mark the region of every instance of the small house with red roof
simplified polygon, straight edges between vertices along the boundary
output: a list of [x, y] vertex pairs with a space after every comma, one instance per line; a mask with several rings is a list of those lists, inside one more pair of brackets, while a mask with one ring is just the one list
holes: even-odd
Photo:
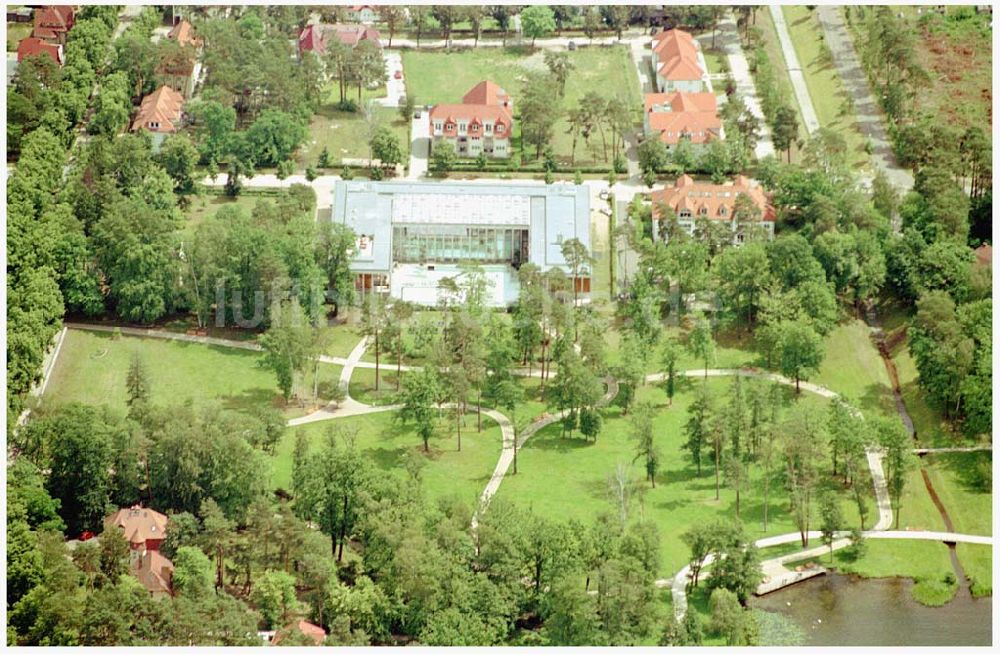
[[326, 631], [321, 627], [304, 620], [298, 620], [277, 631], [274, 636], [271, 642], [272, 645], [281, 645], [283, 641], [289, 645], [296, 644], [294, 645], [308, 644], [323, 645], [327, 635]]
[[43, 55], [49, 56], [60, 66], [64, 63], [63, 46], [58, 43], [51, 43], [36, 37], [28, 37], [21, 40], [18, 45], [17, 52], [17, 61], [21, 62], [27, 57]]
[[478, 157], [481, 153], [491, 158], [508, 158], [511, 153], [510, 145], [513, 129], [513, 102], [509, 94], [492, 81], [484, 80], [471, 89], [464, 97], [461, 104], [437, 104], [430, 111], [430, 134], [435, 148], [444, 143], [451, 145], [458, 157]]
[[65, 44], [68, 33], [75, 23], [75, 9], [71, 6], [43, 6], [36, 9], [34, 16], [34, 27], [31, 36], [53, 43]]
[[320, 56], [325, 55], [329, 44], [335, 39], [353, 49], [362, 41], [371, 41], [381, 48], [380, 33], [375, 29], [366, 25], [326, 24], [318, 23], [308, 25], [300, 32], [298, 40], [298, 48], [300, 55], [306, 51], [311, 51]]
[[677, 91], [694, 93], [708, 90], [707, 77], [698, 57], [698, 47], [691, 33], [676, 29], [659, 32], [654, 38], [652, 45], [652, 65], [655, 72], [656, 87], [662, 93]]
[[167, 35], [167, 39], [175, 41], [183, 46], [190, 46], [196, 49], [200, 49], [203, 43], [201, 39], [196, 37], [193, 26], [187, 19], [182, 19], [176, 23]]
[[176, 133], [180, 127], [183, 114], [184, 98], [182, 94], [167, 86], [161, 86], [157, 90], [143, 98], [138, 112], [131, 126], [131, 131], [145, 130], [153, 134], [153, 146], [156, 150], [168, 134]]
[[644, 124], [646, 136], [659, 138], [669, 149], [685, 138], [695, 145], [704, 145], [713, 140], [720, 140], [724, 138], [724, 129], [717, 111], [717, 103], [715, 95], [710, 92], [687, 93], [674, 92], [645, 94]]
[[148, 550], [159, 550], [160, 546], [165, 538], [168, 519], [167, 516], [152, 509], [138, 505], [127, 508], [123, 508], [104, 519], [104, 530], [115, 528], [121, 529], [133, 552], [144, 552]]
[[[731, 227], [734, 245], [740, 245], [745, 241], [751, 226], [759, 226], [769, 240], [773, 238], [776, 219], [776, 213], [763, 189], [755, 182], [744, 176], [738, 176], [732, 181], [724, 184], [696, 181], [688, 175], [682, 175], [673, 186], [652, 193], [652, 213], [654, 238], [658, 238], [660, 221], [664, 219], [663, 211], [668, 208], [677, 218], [679, 227], [693, 235], [698, 220], [707, 220], [724, 223]], [[737, 206], [737, 199], [741, 196], [747, 196], [752, 203], [750, 212], [743, 206]]]
[[121, 509], [104, 519], [104, 532], [119, 528], [130, 548], [130, 572], [150, 593], [152, 597], [158, 599], [170, 596], [174, 565], [170, 560], [161, 554], [159, 550], [166, 536], [168, 521], [167, 516], [149, 508], [137, 505]]

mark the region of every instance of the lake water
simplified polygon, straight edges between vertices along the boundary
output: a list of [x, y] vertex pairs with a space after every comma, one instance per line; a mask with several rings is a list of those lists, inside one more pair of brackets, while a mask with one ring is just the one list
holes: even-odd
[[910, 591], [913, 581], [901, 578], [863, 579], [835, 574], [827, 574], [753, 600], [752, 607], [784, 614], [803, 629], [806, 635], [805, 645], [825, 646], [878, 646], [991, 645], [992, 598], [972, 599], [967, 589], [961, 589], [950, 603], [941, 607], [926, 607], [913, 600]]

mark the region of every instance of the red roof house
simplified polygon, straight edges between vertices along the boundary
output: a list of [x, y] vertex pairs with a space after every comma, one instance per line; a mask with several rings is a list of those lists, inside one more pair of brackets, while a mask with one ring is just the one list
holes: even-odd
[[494, 82], [485, 79], [464, 95], [462, 104], [438, 104], [431, 109], [429, 131], [434, 142], [448, 141], [454, 148], [458, 156], [473, 157], [483, 154], [498, 158], [510, 157], [510, 141], [513, 130], [513, 103], [509, 95]]
[[17, 52], [17, 61], [20, 62], [28, 57], [42, 55], [49, 55], [60, 67], [63, 63], [63, 45], [56, 43], [50, 43], [39, 38], [35, 37], [28, 37], [21, 40], [18, 45]]
[[325, 630], [321, 627], [304, 620], [299, 620], [277, 631], [271, 643], [278, 646], [283, 640], [287, 640], [296, 632], [310, 639], [317, 645], [323, 645], [327, 634]]
[[703, 81], [705, 73], [699, 62], [697, 46], [691, 34], [679, 29], [672, 29], [656, 34], [652, 46], [658, 88], [662, 91], [672, 91], [677, 90], [695, 92], [704, 90]]
[[202, 40], [194, 36], [194, 29], [191, 23], [185, 19], [181, 19], [170, 31], [167, 36], [168, 39], [176, 41], [183, 46], [191, 46], [196, 48], [200, 48], [202, 44]]
[[695, 144], [703, 144], [722, 137], [722, 122], [717, 113], [717, 103], [715, 95], [709, 92], [688, 93], [672, 92], [672, 93], [645, 94], [645, 112], [644, 117], [647, 133], [658, 135], [661, 141], [669, 145], [676, 145], [684, 136]]
[[312, 24], [305, 27], [299, 35], [298, 46], [300, 54], [305, 51], [312, 51], [319, 55], [326, 54], [327, 44], [336, 39], [353, 49], [360, 41], [369, 40], [381, 47], [379, 32], [373, 28], [363, 25], [329, 24]]
[[73, 6], [42, 6], [36, 10], [34, 17], [34, 28], [31, 36], [45, 40], [64, 44], [69, 30], [73, 27], [75, 20], [75, 12]]
[[513, 105], [511, 97], [497, 84], [489, 80], [484, 80], [479, 83], [463, 96], [462, 103], [466, 105], [491, 105], [506, 108], [511, 115], [513, 111]]
[[156, 550], [147, 550], [139, 557], [134, 560], [131, 567], [132, 573], [154, 598], [161, 598], [171, 595], [171, 587], [174, 564]]
[[[735, 243], [743, 243], [743, 237], [734, 213], [737, 198], [741, 195], [747, 195], [760, 210], [760, 223], [770, 237], [773, 237], [776, 213], [767, 196], [759, 185], [744, 176], [737, 176], [734, 181], [723, 184], [695, 181], [689, 175], [683, 175], [675, 181], [675, 185], [652, 193], [652, 215], [654, 223], [658, 223], [661, 218], [661, 206], [669, 207], [677, 217], [680, 224], [692, 232], [696, 220], [701, 219], [732, 223]], [[659, 230], [654, 227], [654, 235]]]
[[166, 536], [166, 531], [168, 519], [165, 515], [151, 509], [136, 505], [129, 508], [123, 508], [104, 519], [104, 530], [116, 528], [121, 529], [132, 550], [151, 551], [158, 550]]
[[992, 267], [992, 248], [991, 244], [985, 243], [976, 248], [974, 252], [976, 259], [978, 263], [985, 266]]

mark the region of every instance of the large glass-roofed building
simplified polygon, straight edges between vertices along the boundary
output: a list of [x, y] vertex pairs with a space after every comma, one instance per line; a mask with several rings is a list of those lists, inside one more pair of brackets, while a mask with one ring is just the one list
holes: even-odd
[[[420, 304], [433, 305], [439, 301], [441, 279], [462, 275], [462, 264], [475, 262], [484, 269], [490, 288], [488, 299], [493, 306], [508, 306], [516, 301], [518, 293], [517, 269], [526, 261], [537, 265], [544, 271], [556, 267], [572, 275], [562, 255], [562, 241], [577, 238], [590, 250], [590, 221], [589, 190], [584, 186], [564, 184], [541, 185], [444, 182], [396, 182], [338, 181], [334, 188], [332, 220], [350, 226], [358, 236], [358, 253], [352, 265], [359, 291], [389, 292], [395, 297]], [[584, 271], [576, 283], [585, 296], [590, 291], [589, 271]]]

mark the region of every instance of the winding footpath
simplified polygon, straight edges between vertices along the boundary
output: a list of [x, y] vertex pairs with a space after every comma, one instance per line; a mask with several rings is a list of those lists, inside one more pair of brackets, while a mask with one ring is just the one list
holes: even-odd
[[[946, 532], [920, 531], [888, 531], [893, 519], [880, 450], [870, 448], [867, 452], [867, 460], [872, 477], [879, 517], [873, 529], [863, 532], [866, 538], [919, 540], [992, 545], [993, 537]], [[289, 420], [286, 425], [294, 426], [328, 420], [398, 410], [399, 404], [380, 406], [367, 405], [350, 397], [349, 384], [355, 368], [374, 368], [374, 363], [360, 361], [370, 341], [363, 337], [347, 358], [323, 356], [319, 361], [343, 366], [338, 383], [345, 393], [345, 400], [332, 403], [308, 415]], [[494, 497], [514, 460], [514, 426], [502, 412], [484, 408], [482, 412], [500, 424], [503, 444], [500, 457], [490, 478], [480, 497], [479, 506], [470, 524], [474, 532], [478, 526], [478, 519]], [[786, 564], [817, 557], [830, 551], [830, 546], [817, 547], [762, 561], [765, 580], [758, 588], [758, 592], [766, 592], [789, 585], [809, 575], [785, 568]], [[133, 336], [150, 337], [259, 351], [261, 347], [255, 343], [147, 329], [119, 327], [120, 333]], [[692, 378], [737, 376], [769, 380], [789, 386], [795, 386], [795, 381], [781, 375], [752, 368], [709, 369], [679, 371], [679, 375]], [[676, 618], [681, 620], [687, 612], [687, 586], [690, 576], [690, 566], [685, 566], [672, 577], [655, 580], [656, 587], [670, 587]], [[518, 451], [536, 433], [559, 420], [566, 414], [562, 411], [537, 417], [519, 436], [517, 446]], [[759, 539], [753, 543], [759, 549], [800, 541], [799, 531]], [[807, 382], [800, 382], [801, 389], [828, 399], [839, 397], [837, 393], [825, 387]], [[610, 376], [605, 379], [607, 389], [598, 406], [605, 406], [615, 398], [618, 392], [618, 382]], [[111, 332], [117, 328], [111, 326], [67, 323], [65, 328]], [[846, 531], [832, 545], [833, 551], [849, 545]], [[646, 383], [662, 382], [666, 377], [661, 372], [645, 376]], [[809, 539], [821, 538], [821, 531], [809, 531]], [[711, 555], [703, 561], [703, 567], [710, 565], [714, 560]], [[440, 408], [454, 408], [454, 404], [443, 404]], [[414, 366], [403, 366], [405, 370], [419, 369]], [[48, 369], [52, 369], [55, 359], [54, 355]]]

